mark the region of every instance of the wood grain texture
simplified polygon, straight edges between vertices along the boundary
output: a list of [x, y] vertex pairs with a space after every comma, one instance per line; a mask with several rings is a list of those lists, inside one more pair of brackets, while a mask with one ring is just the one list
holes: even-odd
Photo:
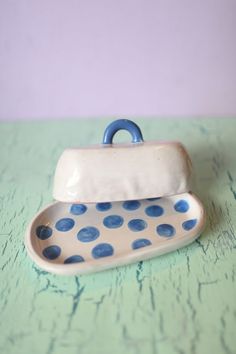
[[[26, 227], [36, 212], [52, 200], [53, 175], [57, 160], [65, 147], [100, 142], [108, 120], [80, 121], [0, 124], [1, 147], [0, 152], [0, 202], [1, 208], [0, 231], [0, 354], [100, 354], [155, 354], [236, 353], [236, 137], [236, 120], [231, 119], [217, 120], [138, 120], [145, 139], [171, 139], [183, 141], [192, 157], [195, 170], [195, 185], [193, 189], [202, 200], [206, 208], [208, 221], [206, 229], [200, 238], [189, 246], [175, 252], [147, 261], [87, 276], [63, 277], [49, 274], [37, 268], [27, 256], [23, 241]], [[122, 138], [122, 134], [118, 134], [118, 140]]]

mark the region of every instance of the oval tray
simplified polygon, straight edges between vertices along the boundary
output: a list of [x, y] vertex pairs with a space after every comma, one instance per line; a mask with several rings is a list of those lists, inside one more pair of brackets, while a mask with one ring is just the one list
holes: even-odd
[[71, 204], [56, 202], [50, 205], [36, 215], [28, 229], [25, 240], [27, 250], [30, 256], [37, 265], [47, 271], [58, 274], [70, 275], [94, 272], [146, 259], [169, 252], [189, 244], [199, 236], [203, 228], [205, 220], [203, 207], [200, 201], [191, 193], [184, 193], [175, 196], [132, 201], [94, 204]]

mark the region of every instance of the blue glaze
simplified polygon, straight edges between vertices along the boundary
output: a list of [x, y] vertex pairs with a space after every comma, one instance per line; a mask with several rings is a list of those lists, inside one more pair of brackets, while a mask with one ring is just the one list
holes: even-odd
[[121, 216], [117, 215], [110, 215], [106, 217], [105, 217], [103, 221], [104, 226], [106, 226], [108, 228], [118, 228], [122, 226], [124, 221], [124, 220]]
[[139, 239], [135, 240], [132, 244], [132, 248], [134, 249], [137, 249], [151, 245], [151, 241], [147, 239]]
[[44, 257], [48, 259], [53, 260], [60, 256], [61, 252], [61, 248], [60, 247], [56, 245], [51, 245], [53, 246], [50, 246], [44, 249], [43, 252], [42, 251]]
[[64, 261], [64, 264], [68, 264], [77, 263], [84, 262], [84, 258], [82, 256], [78, 255], [74, 255], [69, 257]]
[[148, 198], [147, 200], [149, 201], [153, 201], [161, 199], [161, 197], [157, 197], [155, 198]]
[[125, 201], [123, 204], [123, 208], [130, 211], [135, 210], [139, 208], [141, 204], [140, 202], [136, 200], [131, 200], [133, 201]]
[[103, 212], [108, 210], [112, 208], [112, 204], [109, 202], [105, 202], [101, 203], [97, 203], [96, 205], [96, 209], [99, 211]]
[[36, 234], [39, 239], [44, 240], [48, 239], [52, 234], [52, 230], [49, 226], [41, 225], [36, 228]]
[[127, 130], [131, 134], [133, 143], [143, 142], [143, 139], [141, 131], [137, 124], [131, 121], [132, 120], [122, 119], [118, 119], [109, 124], [104, 133], [103, 140], [103, 144], [112, 144], [114, 135], [115, 135], [117, 131], [122, 130]]
[[147, 224], [144, 220], [140, 219], [131, 219], [133, 220], [129, 221], [128, 226], [130, 230], [136, 232], [144, 230], [147, 226]]
[[92, 249], [92, 254], [93, 258], [97, 259], [100, 258], [110, 256], [112, 256], [114, 252], [113, 246], [108, 243], [100, 243]]
[[161, 206], [157, 205], [152, 205], [148, 207], [145, 210], [145, 212], [148, 216], [153, 217], [158, 217], [162, 215], [163, 215], [164, 211], [164, 210]]
[[94, 227], [90, 226], [83, 228], [78, 232], [77, 237], [81, 242], [90, 242], [95, 240], [99, 237], [100, 233], [98, 229]]
[[176, 204], [175, 202], [174, 208], [177, 212], [184, 213], [188, 211], [189, 209], [189, 205], [187, 201], [185, 200], [179, 200]]
[[71, 230], [74, 226], [75, 223], [73, 219], [69, 218], [63, 218], [57, 221], [55, 226], [58, 231], [66, 232], [67, 231]]
[[176, 231], [175, 232], [175, 228], [172, 225], [168, 224], [161, 224], [157, 226], [156, 230], [159, 235], [163, 237], [170, 237], [174, 236]]
[[188, 220], [182, 223], [182, 225], [183, 229], [188, 231], [189, 230], [190, 230], [195, 227], [197, 223], [197, 219], [191, 219], [189, 220]]
[[87, 210], [87, 206], [83, 204], [73, 204], [70, 209], [70, 212], [74, 215], [80, 215], [84, 214]]

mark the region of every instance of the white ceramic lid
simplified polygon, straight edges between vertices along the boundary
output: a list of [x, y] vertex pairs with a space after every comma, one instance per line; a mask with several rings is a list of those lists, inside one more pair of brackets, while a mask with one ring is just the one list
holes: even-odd
[[[191, 161], [185, 149], [181, 143], [175, 142], [144, 142], [139, 127], [131, 121], [122, 119], [115, 121], [108, 126], [104, 133], [103, 144], [92, 146], [85, 148], [74, 148], [66, 149], [61, 156], [58, 162], [55, 174], [53, 196], [57, 201], [73, 203], [78, 202], [84, 202], [82, 203], [117, 201], [149, 198], [173, 195], [190, 191], [189, 183], [191, 172]], [[128, 130], [132, 137], [132, 143], [128, 144], [113, 144], [113, 137], [116, 132], [122, 129]]]

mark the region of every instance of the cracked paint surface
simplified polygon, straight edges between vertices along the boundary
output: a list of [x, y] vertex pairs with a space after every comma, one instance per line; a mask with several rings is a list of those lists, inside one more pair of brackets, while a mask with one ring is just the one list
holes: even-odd
[[209, 354], [236, 354], [236, 348], [236, 210], [236, 120], [231, 119], [201, 120], [167, 120], [137, 120], [147, 140], [180, 140], [185, 144], [192, 158], [195, 171], [195, 185], [193, 189], [203, 202], [207, 213], [207, 226], [201, 237], [189, 246], [172, 253], [146, 261], [87, 276], [65, 277], [50, 274], [38, 268], [27, 256], [23, 242], [25, 230], [32, 217], [45, 205], [52, 201], [52, 187], [54, 170], [60, 154], [66, 147], [100, 142], [107, 120], [28, 123], [2, 123], [0, 127], [1, 148], [0, 153], [0, 206], [1, 210], [0, 229], [0, 354], [61, 354], [67, 352], [71, 354], [153, 354], [157, 353], [172, 354]]

